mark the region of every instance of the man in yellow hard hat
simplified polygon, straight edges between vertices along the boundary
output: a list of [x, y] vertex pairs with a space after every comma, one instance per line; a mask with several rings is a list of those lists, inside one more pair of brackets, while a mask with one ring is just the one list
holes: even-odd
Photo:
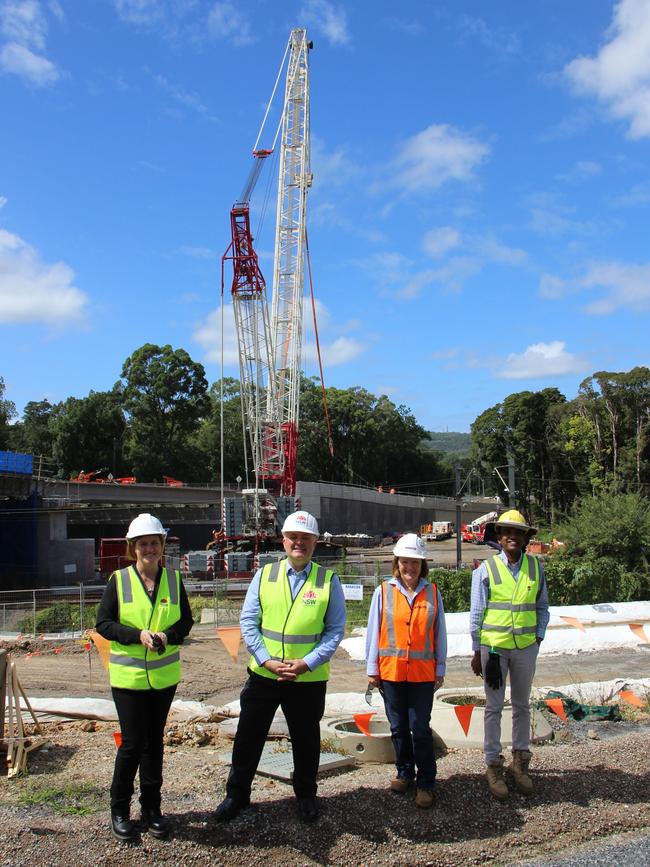
[[472, 574], [470, 628], [474, 654], [470, 664], [476, 676], [484, 676], [486, 701], [484, 732], [484, 745], [487, 784], [492, 795], [502, 801], [509, 796], [504, 774], [504, 760], [501, 750], [501, 719], [504, 702], [506, 680], [509, 675], [513, 722], [512, 729], [512, 772], [516, 786], [523, 794], [532, 794], [533, 786], [528, 770], [530, 759], [530, 694], [540, 644], [544, 637], [549, 618], [547, 587], [541, 562], [535, 557], [525, 554], [525, 546], [536, 531], [518, 510], [511, 509], [500, 515], [495, 524], [496, 537], [501, 549], [498, 554], [487, 559]]

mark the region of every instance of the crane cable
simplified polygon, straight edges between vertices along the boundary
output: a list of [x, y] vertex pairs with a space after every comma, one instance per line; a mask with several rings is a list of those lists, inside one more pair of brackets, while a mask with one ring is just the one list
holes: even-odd
[[331, 426], [328, 409], [326, 392], [325, 388], [319, 338], [316, 313], [309, 248], [307, 229], [305, 228], [305, 243], [310, 289], [314, 326], [315, 335], [323, 399], [324, 408], [328, 433], [328, 446], [331, 457], [334, 457], [334, 447]]

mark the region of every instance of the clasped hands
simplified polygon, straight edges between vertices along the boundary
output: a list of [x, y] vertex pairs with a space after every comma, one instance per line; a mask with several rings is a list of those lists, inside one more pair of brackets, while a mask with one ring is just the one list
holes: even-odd
[[268, 670], [277, 675], [278, 681], [292, 681], [296, 680], [297, 676], [310, 670], [304, 659], [294, 659], [283, 661], [270, 659], [264, 662], [264, 667]]
[[148, 630], [142, 630], [140, 633], [140, 643], [148, 649], [151, 650], [155, 650], [154, 640], [154, 636], [158, 636], [162, 642], [164, 647], [167, 647], [168, 640], [166, 634], [163, 632], [158, 632], [154, 633]]

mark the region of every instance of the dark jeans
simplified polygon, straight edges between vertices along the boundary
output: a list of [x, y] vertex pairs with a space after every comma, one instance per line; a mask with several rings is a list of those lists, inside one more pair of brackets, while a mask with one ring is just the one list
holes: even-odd
[[176, 691], [176, 685], [160, 690], [132, 690], [113, 687], [112, 694], [117, 710], [123, 742], [117, 753], [110, 793], [112, 813], [116, 815], [129, 815], [130, 802], [134, 791], [134, 780], [139, 767], [140, 783], [140, 802], [143, 807], [151, 809], [160, 809], [163, 757], [163, 734], [168, 713]]
[[294, 765], [293, 786], [297, 798], [316, 796], [317, 787], [316, 779], [320, 758], [320, 721], [324, 712], [326, 688], [326, 681], [302, 682], [281, 682], [249, 672], [249, 677], [240, 695], [240, 716], [232, 753], [232, 764], [226, 787], [227, 795], [239, 803], [248, 803], [250, 796], [252, 783], [270, 726], [277, 709], [281, 707], [288, 725], [292, 748]]
[[392, 740], [395, 752], [398, 777], [416, 781], [417, 788], [430, 790], [434, 788], [437, 770], [430, 721], [434, 690], [434, 682], [392, 682], [383, 680], [382, 684], [386, 714], [390, 724]]

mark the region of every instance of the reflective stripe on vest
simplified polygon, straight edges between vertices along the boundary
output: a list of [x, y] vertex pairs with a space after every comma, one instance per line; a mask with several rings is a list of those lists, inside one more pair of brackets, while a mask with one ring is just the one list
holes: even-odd
[[[154, 605], [147, 593], [139, 576], [132, 566], [115, 573], [119, 612], [118, 618], [121, 624], [140, 630], [146, 629], [155, 632], [164, 631], [180, 620], [180, 573], [163, 569]], [[149, 650], [139, 643], [124, 645], [114, 640], [111, 644], [109, 663], [109, 674], [111, 686], [129, 689], [161, 689], [179, 683], [181, 673], [179, 649], [177, 645], [168, 645], [162, 654]]]
[[[262, 615], [260, 629], [266, 649], [273, 660], [303, 659], [320, 642], [324, 628], [324, 622], [329, 602], [331, 582], [334, 573], [313, 562], [309, 574], [293, 601], [291, 597], [291, 588], [286, 571], [287, 559], [264, 566], [260, 575], [259, 598]], [[297, 676], [296, 681], [327, 681], [329, 674], [329, 662]], [[247, 666], [255, 673], [271, 679], [278, 679], [276, 675], [257, 663], [252, 655]]]
[[483, 620], [480, 636], [480, 644], [505, 649], [525, 648], [536, 641], [537, 625], [536, 603], [539, 590], [539, 565], [537, 559], [529, 555], [524, 555], [517, 580], [513, 576], [506, 564], [497, 556], [485, 560], [489, 578], [489, 597]]
[[437, 614], [437, 590], [435, 584], [427, 583], [412, 600], [412, 606], [398, 587], [389, 581], [382, 583], [382, 612], [379, 635], [379, 674], [381, 679], [396, 682], [407, 681], [416, 682], [435, 681], [435, 648], [434, 633]]

